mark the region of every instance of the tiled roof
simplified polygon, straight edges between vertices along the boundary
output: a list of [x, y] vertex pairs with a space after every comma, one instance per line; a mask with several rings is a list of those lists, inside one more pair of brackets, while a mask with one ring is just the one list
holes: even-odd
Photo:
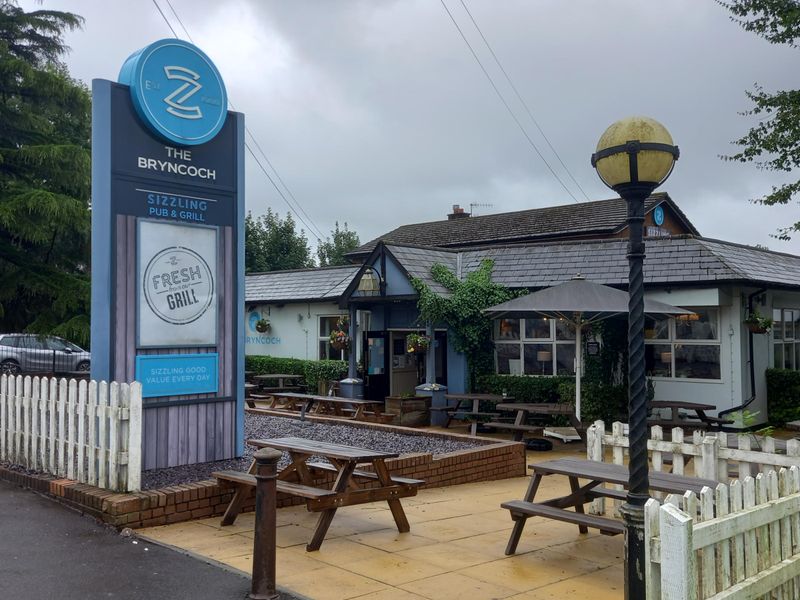
[[334, 267], [280, 271], [246, 275], [245, 302], [272, 302], [306, 300], [319, 300], [328, 299], [332, 301], [339, 298], [360, 268], [355, 265]]
[[[737, 281], [800, 287], [800, 257], [721, 241], [689, 236], [668, 238], [651, 238], [647, 240], [644, 277], [645, 284], [668, 284]], [[482, 260], [488, 258], [494, 261], [493, 280], [509, 287], [522, 288], [541, 288], [569, 280], [577, 273], [581, 273], [589, 280], [610, 285], [626, 286], [628, 280], [627, 239], [534, 244], [461, 250], [461, 277], [477, 269]], [[450, 266], [458, 258], [449, 253]]]
[[[588, 237], [611, 234], [626, 226], [627, 210], [625, 201], [620, 198], [605, 200], [565, 205], [423, 223], [404, 225], [366, 243], [350, 254], [355, 257], [372, 251], [380, 240], [388, 244], [408, 244], [433, 247], [462, 247], [493, 243], [515, 243], [559, 236]], [[665, 193], [656, 193], [646, 200], [645, 210], [648, 211], [667, 199], [679, 217], [683, 218], [692, 232], [697, 232], [685, 216]]]
[[386, 244], [386, 248], [401, 264], [406, 270], [410, 276], [424, 281], [432, 290], [441, 295], [448, 295], [449, 291], [431, 278], [431, 267], [435, 264], [443, 264], [453, 272], [457, 274], [457, 265], [459, 257], [459, 252], [440, 249], [390, 245]]

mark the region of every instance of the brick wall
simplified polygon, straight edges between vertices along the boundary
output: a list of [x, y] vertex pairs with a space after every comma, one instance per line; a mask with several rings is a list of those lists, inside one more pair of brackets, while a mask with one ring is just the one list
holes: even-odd
[[[116, 493], [73, 481], [46, 475], [31, 474], [0, 466], [0, 479], [56, 497], [64, 503], [93, 516], [113, 526], [137, 528], [173, 523], [223, 514], [233, 493], [210, 480], [133, 493]], [[386, 460], [391, 474], [425, 480], [425, 487], [439, 487], [481, 481], [495, 480], [525, 475], [526, 470], [524, 445], [520, 443], [501, 442], [441, 455], [421, 454], [406, 455], [401, 458]], [[305, 500], [278, 493], [278, 506], [302, 504]], [[243, 511], [253, 510], [254, 501], [252, 497], [244, 505]], [[332, 481], [332, 475], [326, 475], [320, 481]]]

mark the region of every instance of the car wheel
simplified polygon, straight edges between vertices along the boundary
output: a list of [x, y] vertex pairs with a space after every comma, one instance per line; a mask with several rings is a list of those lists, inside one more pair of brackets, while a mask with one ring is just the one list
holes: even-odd
[[0, 365], [0, 374], [11, 375], [18, 375], [21, 371], [19, 364], [13, 360], [4, 360]]
[[88, 361], [81, 361], [77, 366], [77, 370], [80, 371], [88, 372], [90, 369], [90, 362]]

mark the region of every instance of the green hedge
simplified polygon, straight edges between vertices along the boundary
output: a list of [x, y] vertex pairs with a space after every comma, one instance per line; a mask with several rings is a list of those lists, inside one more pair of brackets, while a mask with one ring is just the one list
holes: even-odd
[[782, 425], [790, 421], [800, 419], [800, 372], [786, 369], [767, 369], [766, 374], [769, 423], [776, 425]]
[[505, 391], [508, 395], [514, 397], [516, 402], [537, 403], [554, 403], [559, 401], [559, 384], [573, 382], [575, 378], [561, 377], [541, 377], [491, 374], [480, 377], [478, 384], [481, 392], [500, 394]]
[[316, 390], [318, 383], [330, 380], [339, 380], [346, 377], [348, 367], [346, 361], [336, 360], [308, 360], [267, 356], [245, 356], [245, 369], [260, 374], [280, 373], [302, 375], [306, 384], [312, 391]]

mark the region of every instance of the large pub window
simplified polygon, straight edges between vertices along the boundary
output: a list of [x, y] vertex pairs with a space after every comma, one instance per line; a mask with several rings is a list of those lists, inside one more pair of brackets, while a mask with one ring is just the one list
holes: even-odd
[[562, 320], [545, 318], [528, 318], [524, 319], [499, 319], [494, 321], [494, 336], [497, 374], [526, 375], [563, 375], [574, 374], [575, 342], [575, 333], [571, 326]]
[[776, 308], [773, 311], [773, 327], [772, 327], [774, 367], [796, 370], [800, 370], [800, 309]]
[[674, 318], [661, 318], [648, 315], [645, 320], [645, 356], [647, 375], [654, 377], [681, 379], [694, 379], [717, 380], [721, 379], [720, 358], [719, 309], [710, 307], [696, 308], [686, 308], [693, 313], [688, 315], [680, 315]]
[[319, 317], [318, 339], [319, 355], [319, 360], [345, 360], [347, 356], [346, 350], [338, 350], [334, 349], [330, 342], [330, 333], [336, 328], [339, 318], [343, 315], [323, 315]]

